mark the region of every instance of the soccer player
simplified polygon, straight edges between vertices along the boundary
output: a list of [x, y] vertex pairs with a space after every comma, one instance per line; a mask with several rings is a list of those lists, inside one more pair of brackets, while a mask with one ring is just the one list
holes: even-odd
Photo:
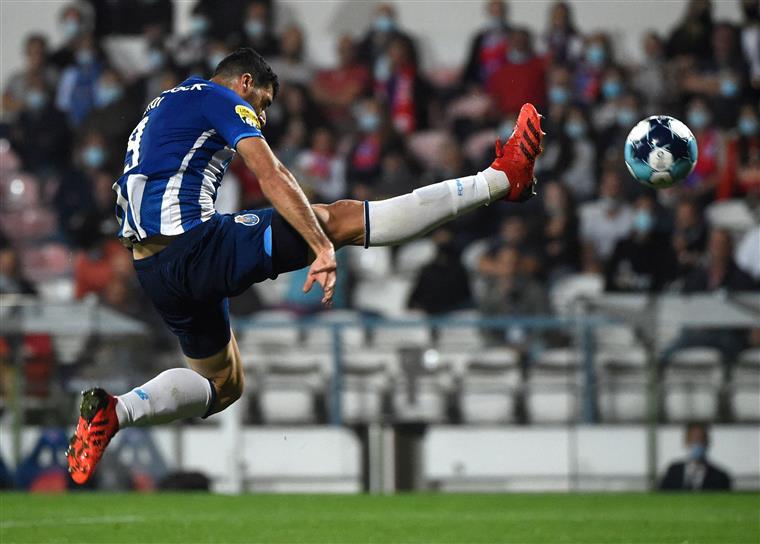
[[[132, 252], [138, 279], [172, 332], [177, 336], [189, 368], [170, 369], [124, 395], [114, 396], [97, 387], [83, 393], [78, 424], [67, 453], [71, 476], [77, 484], [88, 481], [112, 436], [121, 428], [165, 423], [179, 419], [210, 416], [235, 402], [243, 392], [243, 365], [236, 341], [229, 324], [228, 297], [240, 294], [254, 283], [310, 265], [304, 292], [317, 283], [323, 288], [323, 304], [330, 306], [336, 279], [335, 249], [348, 245], [377, 246], [403, 244], [470, 210], [498, 200], [523, 201], [534, 194], [533, 165], [542, 148], [541, 118], [530, 103], [522, 107], [513, 133], [505, 145], [496, 141], [496, 157], [490, 167], [471, 176], [443, 181], [388, 200], [368, 202], [343, 200], [328, 204], [310, 205], [291, 173], [274, 156], [262, 134], [268, 108], [278, 93], [278, 79], [261, 56], [249, 47], [233, 52], [219, 63], [209, 81], [194, 76], [152, 100], [128, 141], [123, 174], [115, 184], [119, 237]], [[235, 151], [256, 176], [274, 208], [220, 215], [213, 208], [217, 190]]]

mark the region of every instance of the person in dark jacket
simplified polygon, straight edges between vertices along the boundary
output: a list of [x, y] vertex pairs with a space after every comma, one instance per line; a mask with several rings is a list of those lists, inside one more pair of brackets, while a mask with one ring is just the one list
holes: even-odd
[[707, 460], [707, 453], [710, 443], [708, 427], [704, 424], [693, 422], [686, 425], [685, 444], [689, 452], [686, 460], [672, 463], [668, 468], [659, 485], [659, 489], [663, 491], [726, 491], [732, 489], [732, 481], [730, 475]]

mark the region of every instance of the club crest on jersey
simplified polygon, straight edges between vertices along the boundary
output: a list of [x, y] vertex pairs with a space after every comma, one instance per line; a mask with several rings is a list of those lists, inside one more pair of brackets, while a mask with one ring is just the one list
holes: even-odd
[[246, 226], [253, 226], [259, 223], [260, 219], [256, 214], [249, 213], [247, 214], [236, 215], [234, 219], [236, 223], [242, 224]]
[[235, 108], [236, 113], [237, 113], [243, 122], [247, 124], [260, 130], [261, 128], [260, 122], [258, 116], [254, 111], [247, 107], [243, 105], [237, 105]]

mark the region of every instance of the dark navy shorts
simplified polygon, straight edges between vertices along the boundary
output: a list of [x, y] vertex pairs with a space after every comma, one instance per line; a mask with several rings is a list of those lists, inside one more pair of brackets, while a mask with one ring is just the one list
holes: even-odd
[[160, 252], [150, 257], [133, 261], [140, 283], [172, 332], [177, 335], [184, 354], [192, 358], [205, 358], [220, 352], [230, 341], [229, 297], [238, 295], [255, 283], [276, 278], [278, 274], [302, 268], [308, 264], [308, 246], [293, 228], [273, 209], [262, 209], [229, 214], [217, 214], [209, 220], [181, 235]]

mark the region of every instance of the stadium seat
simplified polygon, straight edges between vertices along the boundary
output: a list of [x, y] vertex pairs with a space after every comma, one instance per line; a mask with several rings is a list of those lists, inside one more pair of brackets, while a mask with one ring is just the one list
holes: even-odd
[[354, 307], [359, 310], [376, 313], [388, 317], [401, 317], [407, 312], [407, 303], [413, 286], [412, 280], [398, 276], [390, 276], [383, 279], [363, 280], [358, 282], [353, 291], [353, 299]]
[[716, 419], [718, 412], [718, 396], [723, 378], [722, 357], [718, 350], [708, 347], [693, 347], [679, 350], [672, 354], [664, 376], [664, 403], [667, 416], [670, 421], [678, 421], [701, 420], [712, 421]]
[[[479, 328], [473, 325], [464, 325], [452, 324], [437, 326], [437, 345], [440, 350], [444, 352], [452, 351], [475, 350], [482, 348], [486, 343]], [[480, 313], [473, 310], [464, 310], [466, 311], [453, 312], [445, 316], [454, 320], [476, 320], [482, 317]]]
[[403, 275], [413, 277], [418, 273], [420, 269], [429, 263], [436, 257], [437, 251], [435, 243], [428, 238], [423, 238], [404, 245], [399, 248], [396, 258], [396, 273]]
[[741, 233], [755, 226], [756, 222], [749, 207], [745, 201], [741, 199], [734, 199], [732, 200], [723, 200], [711, 203], [705, 210], [705, 215], [710, 226], [714, 228], [725, 229], [735, 234]]
[[[384, 326], [376, 327], [371, 331], [373, 347], [380, 349], [390, 349], [406, 347], [427, 347], [431, 345], [432, 341], [432, 334], [429, 326], [424, 323], [399, 326]], [[409, 311], [399, 318], [404, 319], [413, 320], [418, 319], [422, 320], [427, 317], [423, 312], [415, 311]]]
[[602, 276], [597, 274], [592, 274], [584, 273], [571, 275], [557, 281], [551, 289], [550, 298], [554, 310], [558, 315], [565, 316], [570, 315], [574, 310], [574, 306], [580, 299], [587, 298], [595, 298], [603, 293], [604, 285], [604, 280]]
[[459, 392], [459, 408], [464, 423], [481, 424], [511, 423], [515, 421], [515, 406], [521, 383], [518, 352], [508, 348], [495, 348], [474, 354], [463, 375]]
[[316, 421], [318, 412], [315, 404], [317, 392], [324, 390], [325, 384], [325, 377], [321, 363], [301, 356], [283, 356], [269, 360], [263, 373], [258, 378], [257, 391], [260, 411], [263, 419], [266, 423], [312, 423]]
[[[330, 350], [333, 345], [333, 332], [331, 328], [324, 327], [320, 327], [306, 328], [304, 344], [308, 349], [323, 350]], [[320, 323], [360, 323], [362, 318], [361, 313], [350, 310], [333, 310], [318, 314], [315, 319]], [[341, 329], [341, 338], [342, 346], [349, 349], [361, 347], [365, 345], [365, 332], [363, 326], [358, 325], [346, 326]]]
[[568, 423], [576, 420], [578, 416], [581, 381], [581, 354], [575, 350], [567, 349], [550, 349], [541, 354], [537, 361], [529, 367], [525, 389], [525, 399], [529, 420], [534, 423]]
[[349, 265], [350, 269], [358, 279], [381, 279], [391, 274], [392, 270], [392, 253], [390, 248], [382, 246], [366, 248], [355, 246], [351, 246], [344, 249], [348, 252]]
[[647, 416], [647, 382], [646, 353], [641, 349], [630, 349], [626, 350], [616, 349], [611, 352], [601, 352], [597, 358], [597, 383], [598, 403], [601, 419], [605, 422], [637, 422], [644, 421]]
[[[273, 310], [257, 313], [246, 327], [239, 331], [239, 337], [238, 341], [241, 353], [250, 353], [255, 355], [263, 351], [274, 351], [287, 349], [298, 345], [300, 337], [300, 330], [295, 314], [287, 311]], [[292, 323], [292, 326], [265, 326], [265, 323]]]
[[614, 352], [618, 351], [625, 352], [640, 345], [639, 341], [636, 337], [635, 332], [631, 326], [622, 324], [618, 325], [605, 325], [594, 328], [594, 334], [595, 346], [599, 351]]
[[395, 419], [401, 422], [417, 422], [432, 423], [445, 421], [447, 415], [448, 395], [452, 388], [452, 376], [449, 367], [436, 350], [417, 348], [399, 349], [398, 369], [393, 376], [392, 403]]
[[368, 423], [381, 421], [383, 414], [383, 399], [389, 385], [388, 367], [384, 364], [380, 363], [374, 366], [349, 364], [344, 366], [341, 393], [341, 414], [343, 422], [352, 424], [357, 423]]
[[738, 362], [732, 373], [732, 378], [728, 388], [731, 407], [734, 419], [741, 422], [760, 422], [760, 348], [754, 348], [745, 351], [740, 354]]

